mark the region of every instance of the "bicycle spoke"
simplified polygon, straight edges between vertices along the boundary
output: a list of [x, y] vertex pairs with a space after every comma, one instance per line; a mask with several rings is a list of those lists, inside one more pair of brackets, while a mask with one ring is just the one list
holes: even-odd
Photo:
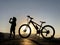
[[27, 37], [31, 34], [31, 30], [29, 26], [25, 24], [21, 26], [19, 30], [19, 35], [22, 37]]

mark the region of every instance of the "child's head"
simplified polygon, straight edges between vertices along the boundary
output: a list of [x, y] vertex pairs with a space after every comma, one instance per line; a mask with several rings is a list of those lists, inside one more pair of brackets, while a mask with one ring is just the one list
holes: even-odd
[[17, 20], [16, 17], [13, 17], [13, 21], [16, 21]]

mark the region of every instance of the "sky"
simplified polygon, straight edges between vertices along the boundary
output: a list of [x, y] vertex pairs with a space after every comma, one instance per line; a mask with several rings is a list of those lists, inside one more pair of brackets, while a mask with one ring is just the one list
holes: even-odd
[[19, 30], [20, 25], [23, 25], [21, 24], [26, 22], [26, 18], [28, 18], [25, 16], [29, 15], [34, 18], [34, 22], [35, 21], [39, 24], [41, 23], [38, 21], [46, 21], [47, 26], [48, 25], [52, 25], [55, 29], [55, 37], [60, 37], [60, 0], [0, 0], [0, 32], [9, 33], [10, 32], [10, 28], [11, 24], [9, 24], [9, 19], [14, 16], [15, 17], [17, 18], [17, 24], [16, 29], [16, 33], [18, 33], [18, 28]]

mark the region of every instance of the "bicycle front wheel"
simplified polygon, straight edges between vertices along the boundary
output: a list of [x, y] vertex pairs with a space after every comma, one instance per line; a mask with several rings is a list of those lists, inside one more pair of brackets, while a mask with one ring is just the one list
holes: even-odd
[[52, 39], [53, 38], [55, 34], [55, 30], [52, 26], [48, 25], [46, 25], [42, 28], [41, 33], [42, 37], [46, 39]]
[[20, 26], [19, 30], [19, 34], [22, 38], [26, 38], [30, 36], [31, 32], [31, 29], [29, 25], [25, 24], [24, 24]]

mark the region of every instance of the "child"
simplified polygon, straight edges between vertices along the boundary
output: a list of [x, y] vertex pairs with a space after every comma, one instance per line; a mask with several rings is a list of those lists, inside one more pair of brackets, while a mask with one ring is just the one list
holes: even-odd
[[12, 31], [14, 35], [13, 34], [13, 38], [15, 38], [15, 33], [16, 21], [16, 17], [12, 17], [14, 18], [10, 18], [9, 23], [11, 24], [10, 33], [10, 39], [12, 35]]

